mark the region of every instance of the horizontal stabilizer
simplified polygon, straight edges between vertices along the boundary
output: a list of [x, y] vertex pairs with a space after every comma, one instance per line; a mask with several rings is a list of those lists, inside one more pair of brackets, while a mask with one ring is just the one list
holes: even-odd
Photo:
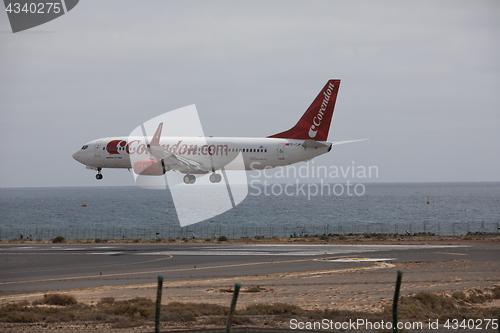
[[370, 140], [368, 139], [360, 139], [356, 140], [342, 141], [334, 142], [333, 141], [332, 146], [345, 144], [350, 143], [365, 141]]
[[316, 148], [325, 147], [329, 145], [320, 142], [313, 140], [305, 140], [303, 144], [301, 145], [305, 148]]

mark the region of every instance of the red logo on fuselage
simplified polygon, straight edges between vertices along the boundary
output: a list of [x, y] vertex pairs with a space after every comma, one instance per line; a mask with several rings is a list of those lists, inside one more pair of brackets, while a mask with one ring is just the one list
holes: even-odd
[[[119, 154], [119, 151], [123, 149], [120, 149], [124, 147], [127, 145], [127, 142], [123, 140], [112, 140], [107, 144], [106, 149], [109, 154]], [[127, 154], [128, 152], [128, 146], [127, 148]]]

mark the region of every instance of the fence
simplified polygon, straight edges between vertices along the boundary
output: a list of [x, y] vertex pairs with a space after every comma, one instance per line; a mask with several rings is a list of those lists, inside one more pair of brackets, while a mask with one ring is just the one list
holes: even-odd
[[123, 238], [136, 239], [177, 238], [192, 238], [193, 234], [198, 238], [209, 238], [225, 236], [230, 239], [262, 237], [266, 238], [314, 235], [340, 235], [373, 233], [380, 234], [418, 234], [422, 233], [443, 236], [456, 236], [471, 233], [500, 233], [500, 221], [493, 222], [477, 221], [453, 222], [424, 222], [391, 223], [369, 222], [358, 222], [318, 225], [310, 224], [294, 225], [219, 225], [213, 224], [209, 225], [197, 224], [186, 227], [174, 226], [154, 226], [143, 228], [136, 227], [74, 228], [6, 228], [0, 229], [0, 240], [19, 239], [21, 235], [25, 239], [42, 240], [49, 240], [61, 236], [68, 240], [87, 239], [119, 239]]

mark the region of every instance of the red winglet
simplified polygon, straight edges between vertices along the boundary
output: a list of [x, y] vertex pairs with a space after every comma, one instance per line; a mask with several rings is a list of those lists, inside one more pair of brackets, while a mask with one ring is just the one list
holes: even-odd
[[163, 124], [163, 123], [164, 122], [160, 123], [153, 137], [151, 143], [150, 141], [150, 146], [159, 146], [159, 141], [160, 141]]

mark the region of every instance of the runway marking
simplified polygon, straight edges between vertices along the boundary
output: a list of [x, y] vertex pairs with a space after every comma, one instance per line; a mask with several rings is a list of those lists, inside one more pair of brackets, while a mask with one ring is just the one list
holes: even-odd
[[443, 254], [456, 255], [460, 255], [465, 256], [468, 254], [460, 253], [454, 253], [438, 252], [433, 252], [436, 254]]
[[347, 258], [343, 259], [330, 260], [328, 261], [337, 262], [374, 262], [391, 261], [397, 259], [395, 258]]
[[[187, 271], [209, 269], [236, 267], [255, 265], [268, 264], [292, 263], [299, 262], [310, 261], [314, 261], [318, 259], [305, 259], [285, 261], [269, 261], [252, 263], [240, 264], [226, 265], [205, 267], [189, 268], [166, 270], [150, 271], [138, 272], [120, 273], [101, 275], [104, 277], [118, 276], [133, 275], [146, 274], [159, 273], [172, 272]], [[43, 279], [37, 280], [16, 281], [4, 282], [0, 282], [0, 285], [16, 284], [41, 282], [58, 281], [71, 280], [91, 278], [101, 278], [97, 275], [92, 275], [88, 276], [82, 276], [62, 278]]]
[[163, 258], [144, 261], [135, 262], [129, 263], [114, 264], [108, 265], [100, 265], [83, 267], [67, 268], [50, 269], [42, 270], [23, 271], [13, 272], [4, 272], [0, 273], [0, 275], [5, 274], [15, 274], [28, 273], [32, 273], [50, 271], [54, 271], [63, 270], [65, 271], [77, 269], [87, 269], [91, 268], [110, 267], [115, 266], [132, 265], [137, 264], [148, 263], [158, 261], [171, 259], [173, 256], [168, 254], [169, 258]]
[[367, 260], [371, 258], [347, 258], [342, 260], [352, 260], [356, 261]]

